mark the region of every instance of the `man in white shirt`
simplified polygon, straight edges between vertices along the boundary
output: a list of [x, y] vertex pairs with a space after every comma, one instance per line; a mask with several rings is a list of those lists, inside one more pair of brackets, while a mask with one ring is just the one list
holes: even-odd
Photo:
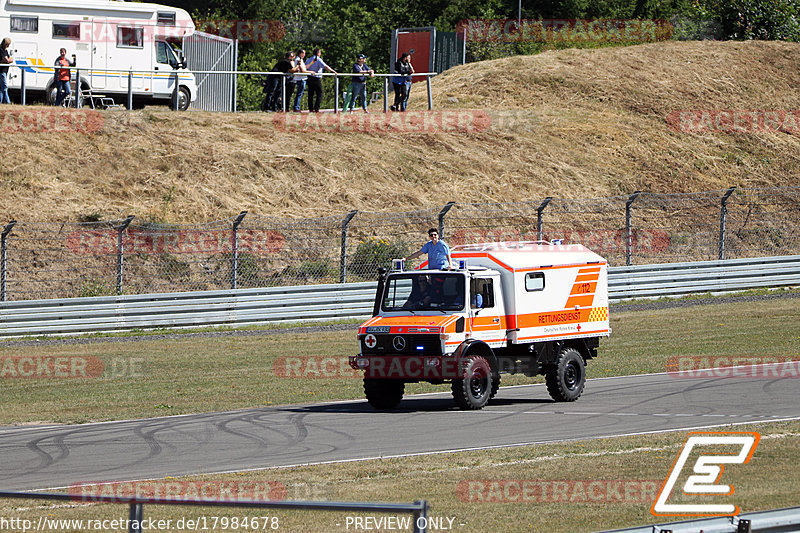
[[319, 110], [323, 94], [322, 87], [322, 77], [320, 73], [324, 69], [337, 75], [335, 70], [329, 67], [321, 58], [322, 50], [318, 48], [313, 51], [312, 57], [306, 62], [305, 66], [309, 72], [309, 76], [307, 82], [308, 94], [309, 92], [308, 101], [309, 111], [314, 112], [319, 112]]

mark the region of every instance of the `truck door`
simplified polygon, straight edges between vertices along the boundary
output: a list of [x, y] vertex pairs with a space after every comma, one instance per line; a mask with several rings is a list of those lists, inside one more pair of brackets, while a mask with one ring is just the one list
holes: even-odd
[[109, 22], [109, 30], [114, 32], [115, 44], [107, 48], [108, 65], [115, 69], [122, 71], [122, 88], [127, 91], [128, 85], [127, 76], [128, 70], [134, 71], [133, 78], [133, 91], [137, 93], [151, 94], [152, 78], [151, 73], [135, 72], [139, 71], [151, 71], [152, 47], [149, 43], [145, 44], [146, 35], [144, 26], [135, 23], [121, 22]]
[[109, 41], [115, 42], [115, 36], [111, 27], [103, 16], [92, 19], [92, 25], [90, 58], [91, 64], [90, 83], [92, 88], [97, 89], [105, 89], [108, 85], [108, 80], [112, 73], [103, 71], [108, 68], [108, 47]]
[[157, 96], [167, 96], [173, 93], [174, 87], [174, 73], [178, 66], [178, 60], [171, 46], [166, 41], [155, 41], [155, 60], [154, 69], [155, 71], [153, 83], [153, 93]]
[[473, 277], [470, 282], [470, 324], [473, 338], [483, 341], [491, 345], [498, 346], [505, 342], [505, 318], [499, 284], [499, 278], [490, 277], [486, 278]]

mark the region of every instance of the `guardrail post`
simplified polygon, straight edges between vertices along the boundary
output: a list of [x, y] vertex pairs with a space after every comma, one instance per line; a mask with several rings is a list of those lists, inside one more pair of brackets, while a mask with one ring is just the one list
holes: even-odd
[[340, 261], [340, 283], [346, 283], [346, 254], [348, 230], [348, 224], [357, 213], [357, 210], [353, 210], [346, 215], [342, 222], [341, 242]]
[[537, 240], [542, 242], [543, 238], [543, 211], [551, 201], [553, 197], [547, 196], [543, 201], [537, 209]]
[[444, 218], [445, 216], [455, 203], [454, 201], [449, 202], [443, 207], [438, 216], [438, 230], [440, 239], [444, 239]]
[[142, 533], [143, 506], [141, 503], [129, 503], [129, 533]]
[[283, 75], [282, 77], [281, 75], [281, 93], [282, 111], [285, 113], [287, 109], [286, 104], [286, 80], [287, 76]]
[[[334, 82], [335, 86], [334, 93], [335, 91], [334, 106], [334, 112], [335, 114], [339, 112], [339, 91], [340, 87], [338, 75], [334, 75]], [[352, 96], [351, 94], [351, 98], [352, 100]]]
[[726, 226], [727, 204], [729, 198], [736, 188], [737, 187], [730, 187], [726, 192], [721, 199], [720, 216], [719, 250], [719, 260], [725, 260], [725, 246]]
[[428, 110], [433, 110], [433, 104], [431, 88], [431, 76], [427, 74], [426, 79], [427, 92], [428, 104]]
[[129, 70], [128, 75], [128, 80], [127, 103], [128, 111], [132, 110], [133, 102], [133, 89], [132, 91], [133, 75], [132, 70]]
[[245, 210], [241, 212], [234, 221], [232, 227], [232, 235], [231, 280], [231, 289], [238, 289], [238, 228], [248, 211]]
[[17, 221], [11, 220], [4, 228], [0, 237], [0, 301], [6, 301], [7, 297], [6, 283], [7, 279], [7, 236], [12, 230]]
[[174, 86], [172, 96], [172, 107], [176, 112], [179, 108], [179, 77], [177, 71], [174, 74]]
[[133, 216], [128, 216], [117, 229], [118, 230], [117, 241], [117, 265], [116, 288], [116, 292], [118, 295], [122, 294], [123, 274], [124, 249], [123, 246], [123, 233], [135, 217]]
[[413, 516], [414, 522], [413, 529], [414, 533], [425, 533], [427, 530], [427, 522], [428, 504], [427, 500], [417, 500], [413, 503], [419, 505], [419, 509], [415, 511]]
[[26, 105], [26, 90], [25, 67], [20, 67], [20, 78], [21, 105]]
[[633, 203], [641, 193], [641, 191], [635, 191], [629, 198], [626, 203], [626, 209], [625, 213], [626, 221], [626, 265], [630, 266], [632, 263], [631, 259], [632, 251], [632, 237], [631, 214], [631, 208]]
[[388, 90], [389, 82], [389, 77], [384, 77], [383, 90], [383, 101], [384, 113], [387, 113], [389, 110], [389, 106], [388, 102], [389, 94]]

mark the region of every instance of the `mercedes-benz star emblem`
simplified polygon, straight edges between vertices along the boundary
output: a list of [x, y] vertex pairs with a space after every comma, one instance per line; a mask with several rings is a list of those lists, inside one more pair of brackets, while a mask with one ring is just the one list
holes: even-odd
[[406, 343], [405, 339], [401, 336], [395, 336], [392, 342], [393, 343], [393, 347], [398, 351], [402, 351], [406, 347]]

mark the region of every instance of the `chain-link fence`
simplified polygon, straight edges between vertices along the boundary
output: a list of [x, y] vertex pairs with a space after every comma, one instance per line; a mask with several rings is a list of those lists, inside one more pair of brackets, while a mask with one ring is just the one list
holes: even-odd
[[436, 227], [449, 245], [495, 241], [562, 239], [564, 243], [580, 243], [605, 256], [611, 265], [619, 265], [800, 254], [800, 187], [781, 188], [733, 189], [686, 194], [637, 193], [596, 199], [541, 198], [527, 202], [468, 204], [447, 203], [431, 209], [398, 213], [355, 212], [332, 217], [297, 219], [258, 216], [244, 212], [230, 219], [195, 225], [144, 224], [133, 219], [85, 223], [42, 223], [10, 222], [3, 226], [0, 265], [0, 300], [10, 300], [223, 289], [373, 280], [379, 267], [389, 266], [391, 259], [410, 255], [427, 239], [427, 228]]

